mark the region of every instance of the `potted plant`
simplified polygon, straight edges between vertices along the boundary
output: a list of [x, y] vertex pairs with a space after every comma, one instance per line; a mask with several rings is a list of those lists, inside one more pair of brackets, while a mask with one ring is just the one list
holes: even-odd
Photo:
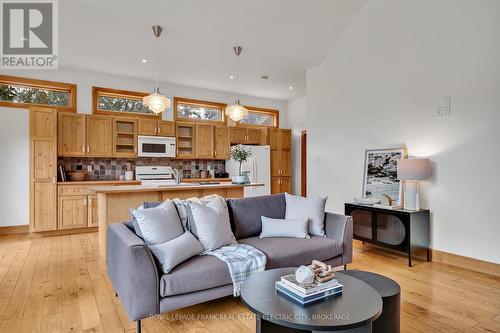
[[240, 144], [240, 145], [233, 146], [229, 155], [229, 158], [237, 162], [239, 162], [239, 175], [237, 176], [233, 176], [232, 178], [232, 182], [238, 184], [243, 184], [248, 182], [248, 177], [242, 173], [242, 163], [246, 161], [251, 155], [251, 151]]

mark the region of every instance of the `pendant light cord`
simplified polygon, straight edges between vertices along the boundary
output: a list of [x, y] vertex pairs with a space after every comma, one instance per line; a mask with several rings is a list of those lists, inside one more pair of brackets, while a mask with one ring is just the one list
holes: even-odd
[[155, 37], [155, 53], [156, 71], [155, 75], [156, 87], [155, 92], [159, 92], [159, 59], [158, 42], [159, 36], [157, 37]]

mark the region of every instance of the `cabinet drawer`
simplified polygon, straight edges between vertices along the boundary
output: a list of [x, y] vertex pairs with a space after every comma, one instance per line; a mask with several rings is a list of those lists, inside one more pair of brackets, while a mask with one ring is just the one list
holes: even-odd
[[60, 196], [71, 195], [85, 195], [89, 194], [90, 190], [89, 192], [88, 188], [80, 187], [73, 187], [59, 186], [58, 193]]

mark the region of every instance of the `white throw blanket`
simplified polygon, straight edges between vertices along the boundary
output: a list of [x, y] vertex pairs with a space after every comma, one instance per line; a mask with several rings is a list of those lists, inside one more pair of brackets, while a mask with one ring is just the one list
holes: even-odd
[[250, 276], [255, 273], [264, 271], [267, 260], [266, 256], [259, 250], [251, 246], [244, 244], [232, 244], [230, 245], [224, 246], [216, 250], [205, 253], [203, 255], [211, 255], [216, 257], [225, 262], [228, 266], [233, 284], [233, 296], [238, 297], [240, 294], [240, 288], [242, 283]]

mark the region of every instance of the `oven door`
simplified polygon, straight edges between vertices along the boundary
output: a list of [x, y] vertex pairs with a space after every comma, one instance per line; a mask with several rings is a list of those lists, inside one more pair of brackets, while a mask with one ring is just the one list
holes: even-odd
[[169, 137], [140, 136], [138, 138], [138, 157], [175, 157], [175, 138]]

